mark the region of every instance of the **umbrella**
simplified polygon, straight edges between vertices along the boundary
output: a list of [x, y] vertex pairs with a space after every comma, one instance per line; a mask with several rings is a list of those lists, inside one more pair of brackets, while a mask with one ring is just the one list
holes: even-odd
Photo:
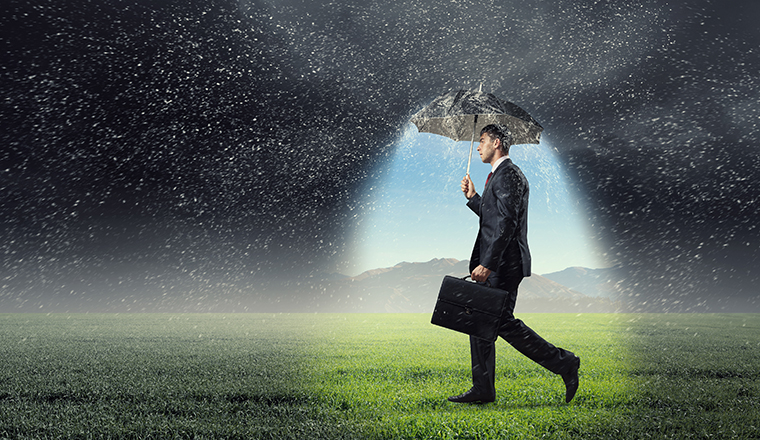
[[485, 93], [481, 91], [459, 90], [447, 93], [436, 98], [427, 106], [414, 115], [411, 120], [417, 127], [419, 132], [423, 132], [443, 135], [456, 141], [471, 140], [470, 151], [470, 158], [468, 159], [467, 174], [469, 174], [472, 152], [475, 136], [485, 126], [491, 124], [502, 124], [507, 126], [513, 135], [513, 144], [538, 144], [543, 127], [524, 110], [518, 106], [510, 102], [502, 100], [490, 93]]

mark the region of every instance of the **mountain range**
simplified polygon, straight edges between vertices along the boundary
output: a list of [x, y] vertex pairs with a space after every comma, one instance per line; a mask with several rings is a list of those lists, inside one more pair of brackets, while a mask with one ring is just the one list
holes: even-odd
[[545, 277], [568, 288], [582, 293], [588, 296], [595, 297], [608, 298], [612, 300], [620, 300], [620, 295], [619, 284], [624, 275], [621, 265], [612, 267], [600, 269], [590, 269], [582, 267], [570, 267], [560, 271], [542, 275]]
[[[336, 274], [322, 279], [321, 290], [333, 292], [332, 308], [336, 311], [371, 312], [432, 312], [443, 277], [447, 275], [462, 277], [469, 275], [469, 261], [444, 258], [421, 262], [402, 262], [392, 267], [370, 270], [353, 277]], [[592, 269], [573, 267], [559, 272], [543, 275], [533, 274], [523, 280], [519, 288], [515, 312], [615, 312], [621, 309], [615, 290], [617, 268], [603, 269]]]

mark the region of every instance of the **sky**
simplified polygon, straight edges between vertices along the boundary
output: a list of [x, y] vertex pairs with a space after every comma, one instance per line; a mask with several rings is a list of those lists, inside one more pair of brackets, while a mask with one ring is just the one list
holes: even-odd
[[[393, 148], [394, 152], [387, 174], [373, 187], [369, 212], [361, 222], [355, 243], [356, 255], [346, 267], [345, 274], [356, 275], [362, 271], [393, 266], [401, 262], [422, 262], [437, 258], [469, 259], [477, 232], [477, 217], [465, 206], [466, 200], [460, 190], [460, 181], [466, 173], [470, 142], [457, 142], [438, 135], [418, 132], [412, 123], [406, 125]], [[529, 181], [531, 189], [529, 208], [529, 244], [532, 254], [534, 273], [545, 274], [576, 266], [591, 268], [607, 267], [589, 229], [585, 210], [569, 185], [569, 179], [555, 153], [555, 147], [544, 133], [540, 145], [517, 145], [511, 147], [510, 158], [522, 169]], [[483, 186], [491, 167], [480, 160], [475, 142], [470, 174], [477, 187]]]
[[[760, 3], [744, 0], [676, 2], [653, 0], [614, 2], [586, 0], [456, 2], [452, 1], [159, 0], [126, 2], [61, 1], [44, 3], [10, 0], [0, 4], [0, 122], [0, 310], [27, 311], [233, 310], [240, 304], [265, 304], [269, 310], [294, 300], [287, 292], [351, 264], [357, 271], [374, 264], [367, 249], [382, 249], [387, 242], [416, 243], [402, 259], [467, 258], [475, 227], [455, 189], [462, 176], [459, 147], [435, 141], [445, 160], [403, 161], [404, 155], [429, 158], [427, 142], [414, 149], [405, 141], [410, 117], [436, 96], [453, 90], [482, 88], [524, 107], [543, 126], [549, 155], [532, 148], [520, 162], [533, 185], [530, 242], [539, 274], [566, 265], [619, 266], [621, 294], [632, 311], [760, 311], [760, 184], [760, 27]], [[571, 218], [588, 233], [576, 236], [589, 250], [552, 267], [559, 244], [574, 247], [564, 222], [545, 222], [547, 212], [565, 216], [565, 205], [573, 207]], [[562, 178], [540, 178], [550, 169]], [[569, 197], [557, 197], [562, 181]], [[378, 265], [397, 263], [392, 255]]]

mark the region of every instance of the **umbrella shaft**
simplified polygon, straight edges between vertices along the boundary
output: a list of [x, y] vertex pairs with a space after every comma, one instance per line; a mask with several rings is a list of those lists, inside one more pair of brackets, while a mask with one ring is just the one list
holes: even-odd
[[466, 175], [469, 175], [473, 148], [475, 135], [475, 130], [477, 126], [477, 124], [478, 114], [474, 115], [474, 120], [472, 134], [468, 162]]

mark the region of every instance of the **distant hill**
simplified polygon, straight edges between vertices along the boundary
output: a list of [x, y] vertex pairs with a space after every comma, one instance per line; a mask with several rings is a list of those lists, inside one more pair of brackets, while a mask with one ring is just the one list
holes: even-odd
[[612, 300], [619, 300], [620, 296], [619, 292], [618, 285], [622, 278], [622, 269], [619, 265], [614, 267], [601, 269], [591, 269], [580, 267], [571, 267], [564, 270], [542, 275], [545, 277], [562, 285], [591, 297], [602, 298], [608, 298]]
[[[463, 277], [469, 274], [469, 262], [452, 259], [434, 259], [423, 263], [402, 262], [392, 267], [370, 270], [356, 276], [339, 279], [333, 276], [331, 280], [323, 280], [322, 291], [329, 291], [336, 300], [331, 305], [337, 311], [388, 312], [432, 312], [442, 280], [445, 275]], [[572, 289], [541, 275], [534, 274], [522, 281], [519, 289], [516, 312], [614, 312], [618, 307], [607, 298], [595, 298]]]

